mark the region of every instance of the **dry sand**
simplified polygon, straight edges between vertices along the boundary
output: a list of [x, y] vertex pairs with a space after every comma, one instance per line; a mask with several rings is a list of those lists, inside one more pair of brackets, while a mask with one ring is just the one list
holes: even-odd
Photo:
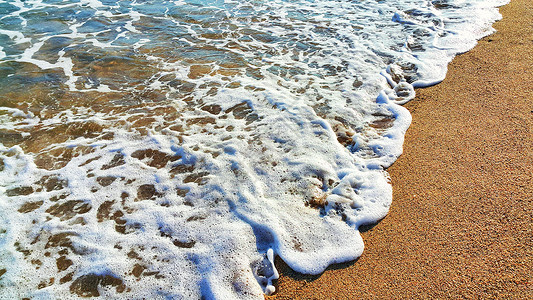
[[278, 259], [277, 263], [282, 275], [278, 283], [278, 294], [267, 299], [346, 299], [465, 298], [533, 299], [533, 26], [533, 6], [531, 0], [512, 0], [512, 3], [499, 9], [505, 18], [494, 25], [498, 33], [481, 40], [475, 49], [458, 57], [450, 64], [447, 79], [437, 86], [417, 91], [417, 99], [405, 105], [413, 114], [413, 123], [406, 136], [404, 153], [390, 169], [394, 191], [394, 201], [388, 216], [372, 229], [363, 234], [366, 246], [365, 251], [358, 261], [333, 267], [320, 276], [305, 276], [293, 273]]

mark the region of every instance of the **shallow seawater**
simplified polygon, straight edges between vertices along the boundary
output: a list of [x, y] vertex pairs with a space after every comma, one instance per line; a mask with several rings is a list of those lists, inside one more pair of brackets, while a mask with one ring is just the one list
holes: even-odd
[[169, 299], [262, 299], [264, 293], [272, 293], [277, 275], [272, 259], [278, 255], [298, 272], [318, 274], [331, 264], [356, 259], [364, 249], [357, 227], [383, 219], [393, 199], [386, 169], [402, 153], [403, 135], [410, 123], [410, 114], [400, 105], [414, 98], [414, 88], [435, 84], [444, 78], [447, 64], [458, 53], [470, 50], [478, 39], [492, 32], [491, 24], [500, 17], [496, 8], [507, 0], [370, 0], [216, 1], [193, 0], [163, 1], [46, 0], [0, 1], [0, 299], [32, 297], [36, 299], [91, 297]]

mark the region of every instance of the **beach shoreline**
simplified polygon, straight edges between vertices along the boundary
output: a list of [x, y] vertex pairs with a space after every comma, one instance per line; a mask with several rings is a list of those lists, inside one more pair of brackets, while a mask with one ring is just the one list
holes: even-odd
[[477, 46], [467, 53], [457, 56], [449, 66], [446, 80], [435, 86], [418, 90], [416, 99], [405, 105], [413, 116], [413, 122], [405, 137], [404, 154], [388, 169], [393, 187], [393, 202], [388, 216], [378, 224], [362, 234], [365, 244], [363, 255], [356, 261], [333, 266], [318, 277], [294, 273], [278, 258], [276, 266], [282, 275], [277, 284], [277, 293], [265, 299], [360, 299], [379, 298], [383, 299], [416, 298], [506, 298], [521, 299], [532, 298], [533, 241], [532, 216], [533, 175], [529, 168], [533, 165], [533, 35], [533, 9], [526, 0], [511, 0], [510, 4], [500, 8], [503, 19], [493, 25], [497, 32], [480, 40]]

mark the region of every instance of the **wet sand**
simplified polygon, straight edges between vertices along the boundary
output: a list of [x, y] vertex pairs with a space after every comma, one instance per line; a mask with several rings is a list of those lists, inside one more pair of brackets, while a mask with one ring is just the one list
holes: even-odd
[[345, 299], [470, 298], [533, 299], [533, 53], [533, 7], [530, 0], [514, 0], [499, 10], [505, 18], [494, 25], [498, 32], [481, 40], [475, 49], [455, 58], [450, 65], [447, 79], [437, 86], [417, 91], [417, 98], [406, 105], [413, 115], [413, 122], [406, 136], [403, 154], [389, 170], [394, 190], [394, 201], [388, 216], [377, 225], [363, 234], [365, 251], [358, 261], [332, 267], [320, 276], [307, 276], [294, 273], [278, 259], [277, 264], [282, 276], [278, 282], [277, 294], [266, 299]]

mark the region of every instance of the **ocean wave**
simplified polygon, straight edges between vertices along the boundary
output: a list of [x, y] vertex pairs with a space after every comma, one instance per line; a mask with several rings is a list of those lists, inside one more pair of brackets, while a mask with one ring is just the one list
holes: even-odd
[[188, 299], [201, 298], [234, 299], [259, 299], [275, 290], [273, 282], [278, 276], [273, 261], [277, 255], [299, 273], [318, 274], [331, 264], [357, 259], [365, 247], [357, 228], [384, 218], [393, 198], [386, 170], [402, 152], [403, 137], [411, 121], [410, 113], [400, 105], [414, 98], [414, 88], [436, 84], [445, 77], [447, 65], [456, 54], [470, 50], [478, 39], [493, 32], [491, 24], [500, 17], [496, 7], [509, 1], [456, 0], [318, 1], [219, 1], [189, 0], [167, 1], [16, 1], [0, 1], [0, 269], [0, 296], [8, 298], [50, 298], [99, 296], [113, 298]]

